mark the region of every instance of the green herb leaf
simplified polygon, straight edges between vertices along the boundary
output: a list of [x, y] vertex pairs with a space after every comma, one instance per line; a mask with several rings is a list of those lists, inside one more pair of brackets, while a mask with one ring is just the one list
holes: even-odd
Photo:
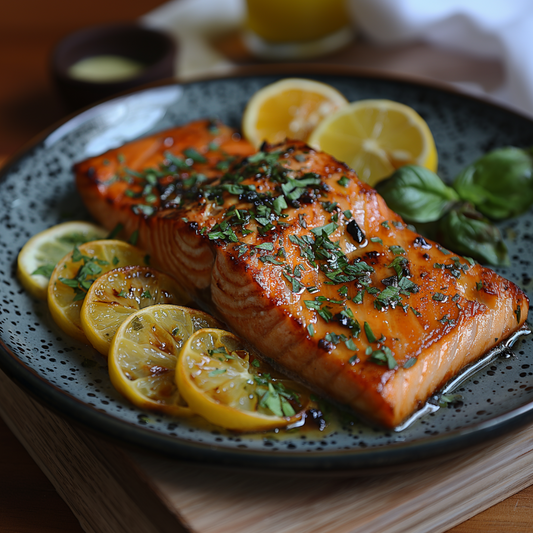
[[321, 236], [324, 233], [328, 236], [335, 232], [339, 226], [335, 223], [329, 223], [329, 224], [315, 228], [311, 229], [311, 232], [317, 236]]
[[498, 228], [490, 224], [491, 223], [467, 203], [457, 209], [453, 209], [439, 221], [437, 229], [437, 238], [442, 244], [458, 253], [470, 256], [481, 262], [497, 266], [508, 266], [510, 263], [507, 250], [501, 234]]
[[350, 350], [355, 351], [359, 350], [352, 339], [347, 339], [345, 342], [346, 347]]
[[459, 200], [459, 196], [452, 188], [447, 186], [437, 175], [426, 168], [414, 165], [406, 165], [398, 169], [386, 180], [379, 182], [376, 186], [376, 190], [385, 200], [388, 206], [408, 222], [417, 223], [424, 223], [438, 220], [451, 206], [455, 202]]
[[369, 359], [373, 362], [382, 365], [387, 365], [390, 371], [398, 366], [396, 361], [390, 348], [385, 346], [381, 349], [372, 351]]
[[186, 158], [191, 159], [195, 162], [198, 163], [206, 163], [207, 159], [196, 150], [192, 148], [187, 148], [183, 150], [183, 154], [184, 154]]
[[137, 243], [139, 235], [139, 231], [137, 230], [135, 230], [131, 235], [128, 241], [130, 244], [135, 245]]
[[40, 266], [34, 271], [30, 274], [33, 275], [41, 275], [50, 278], [52, 274], [55, 267], [55, 265], [50, 264], [46, 264]]
[[459, 401], [462, 400], [462, 395], [458, 393], [454, 393], [456, 394], [443, 394], [439, 399], [439, 406], [444, 408], [449, 406], [454, 403]]
[[364, 324], [364, 329], [367, 339], [369, 343], [373, 343], [377, 341], [377, 339], [372, 330], [369, 324], [365, 321]]
[[406, 369], [410, 368], [411, 367], [417, 362], [417, 358], [416, 357], [412, 357], [403, 364], [403, 368]]
[[113, 229], [107, 236], [106, 239], [115, 239], [120, 233], [124, 228], [123, 224], [119, 223]]
[[268, 243], [264, 243], [257, 245], [254, 246], [255, 249], [265, 250], [272, 251], [273, 249], [273, 243], [272, 243], [266, 242]]
[[210, 372], [209, 372], [208, 376], [211, 377], [213, 377], [222, 374], [226, 372], [226, 369], [215, 369]]
[[516, 216], [528, 210], [533, 203], [533, 161], [530, 153], [515, 147], [505, 147], [489, 152], [467, 167], [455, 178], [453, 185], [461, 198], [474, 204], [479, 211], [491, 219], [500, 220]]

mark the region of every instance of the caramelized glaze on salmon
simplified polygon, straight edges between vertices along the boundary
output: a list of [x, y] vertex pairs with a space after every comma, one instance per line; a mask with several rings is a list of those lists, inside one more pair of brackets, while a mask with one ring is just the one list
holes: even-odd
[[314, 151], [299, 141], [263, 147], [261, 152], [251, 155], [252, 148], [223, 126], [200, 122], [172, 131], [179, 136], [167, 150], [161, 147], [169, 132], [133, 143], [75, 166], [78, 187], [91, 213], [110, 230], [118, 221], [125, 226], [127, 234], [138, 232], [140, 246], [151, 252], [153, 265], [176, 277], [191, 294], [286, 373], [302, 381], [317, 392], [356, 411], [365, 418], [391, 428], [398, 426], [453, 376], [522, 326], [528, 313], [528, 299], [518, 287], [491, 270], [448, 251], [409, 229], [374, 190], [358, 180], [354, 172], [328, 155]]

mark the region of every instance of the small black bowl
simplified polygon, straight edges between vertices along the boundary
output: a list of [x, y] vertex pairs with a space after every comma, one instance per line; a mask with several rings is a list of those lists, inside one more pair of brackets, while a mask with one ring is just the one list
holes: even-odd
[[[51, 63], [52, 77], [63, 100], [71, 110], [77, 109], [135, 87], [173, 76], [177, 46], [174, 40], [168, 34], [132, 23], [123, 23], [85, 28], [68, 36], [57, 45], [52, 54]], [[144, 66], [140, 72], [127, 78], [114, 81], [96, 81], [74, 78], [69, 73], [72, 66], [83, 59], [103, 55], [119, 56], [140, 63]]]

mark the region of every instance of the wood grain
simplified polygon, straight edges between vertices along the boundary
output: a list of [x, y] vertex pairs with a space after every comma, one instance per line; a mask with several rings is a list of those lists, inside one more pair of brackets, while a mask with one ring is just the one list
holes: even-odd
[[[183, 529], [173, 514], [153, 499], [152, 493], [140, 478], [130, 477], [129, 464], [124, 466], [120, 456], [112, 445], [83, 432], [43, 407], [22, 391], [0, 371], [0, 413], [19, 440], [27, 445], [30, 454], [74, 512], [85, 532], [93, 533], [181, 533]], [[115, 476], [119, 469], [122, 475]], [[170, 528], [168, 520], [173, 521]]]
[[83, 531], [77, 520], [66, 504], [58, 495], [52, 484], [9, 429], [5, 422], [0, 418], [0, 488], [0, 532], [35, 533], [37, 523], [40, 533], [82, 533]]
[[[526, 487], [533, 476], [533, 428], [525, 428], [454, 457], [399, 472], [368, 477], [336, 478], [309, 475], [297, 476], [208, 467], [167, 459], [125, 449], [74, 426], [33, 400], [0, 372], [0, 413], [20, 440], [28, 445], [34, 458], [72, 509], [86, 532], [93, 533], [273, 533], [382, 533], [442, 533], [489, 506]], [[479, 528], [465, 531], [527, 531], [532, 522], [525, 507], [519, 520], [515, 515], [511, 523], [505, 514], [499, 513], [497, 521], [488, 513], [486, 520], [476, 522]]]

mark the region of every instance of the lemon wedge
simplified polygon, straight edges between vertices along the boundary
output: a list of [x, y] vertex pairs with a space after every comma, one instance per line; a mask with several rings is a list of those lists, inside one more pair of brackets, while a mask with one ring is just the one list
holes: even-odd
[[179, 356], [176, 372], [176, 380], [179, 390], [191, 409], [209, 421], [225, 428], [244, 432], [269, 430], [288, 426], [302, 420], [306, 410], [311, 404], [310, 395], [302, 386], [288, 379], [272, 377], [272, 369], [268, 368], [244, 347], [243, 343], [234, 334], [218, 329], [203, 329], [198, 331], [187, 340]]
[[242, 128], [245, 139], [258, 148], [264, 140], [272, 144], [282, 142], [287, 138], [306, 141], [313, 130], [323, 119], [348, 103], [346, 99], [340, 92], [330, 85], [312, 80], [297, 78], [287, 78], [266, 86], [255, 93], [249, 101], [245, 110], [242, 121]]
[[127, 317], [140, 309], [153, 305], [161, 304], [190, 305], [191, 301], [174, 279], [169, 276], [149, 267], [141, 266], [128, 266], [114, 269], [98, 277], [90, 287], [83, 301], [80, 316], [82, 328], [89, 341], [102, 355], [107, 356], [112, 339], [121, 324]]
[[104, 238], [107, 234], [107, 230], [93, 224], [82, 221], [72, 221], [56, 225], [41, 232], [29, 239], [20, 251], [17, 261], [17, 275], [24, 288], [33, 296], [40, 299], [46, 299], [49, 280], [55, 266], [61, 259], [77, 245], [94, 240]]
[[115, 240], [99, 240], [86, 243], [77, 247], [58, 262], [52, 274], [48, 287], [48, 306], [54, 320], [65, 333], [85, 343], [89, 342], [82, 328], [80, 314], [83, 300], [89, 287], [97, 277], [115, 268], [131, 265], [145, 265], [148, 259], [145, 252], [123, 241]]
[[329, 116], [320, 123], [311, 135], [308, 142], [313, 148], [324, 151], [354, 169], [361, 180], [372, 186], [390, 175], [398, 168], [404, 165], [413, 164], [423, 166], [435, 172], [438, 164], [437, 150], [429, 127], [419, 114], [409, 106], [389, 100], [363, 100], [349, 104]]
[[175, 382], [175, 369], [179, 351], [189, 336], [201, 328], [221, 326], [216, 320], [205, 313], [184, 307], [169, 305], [157, 305], [142, 309], [131, 315], [121, 324], [111, 343], [108, 362], [110, 379], [116, 389], [136, 406], [145, 409], [154, 410], [177, 416], [190, 416], [194, 413], [187, 406]]

